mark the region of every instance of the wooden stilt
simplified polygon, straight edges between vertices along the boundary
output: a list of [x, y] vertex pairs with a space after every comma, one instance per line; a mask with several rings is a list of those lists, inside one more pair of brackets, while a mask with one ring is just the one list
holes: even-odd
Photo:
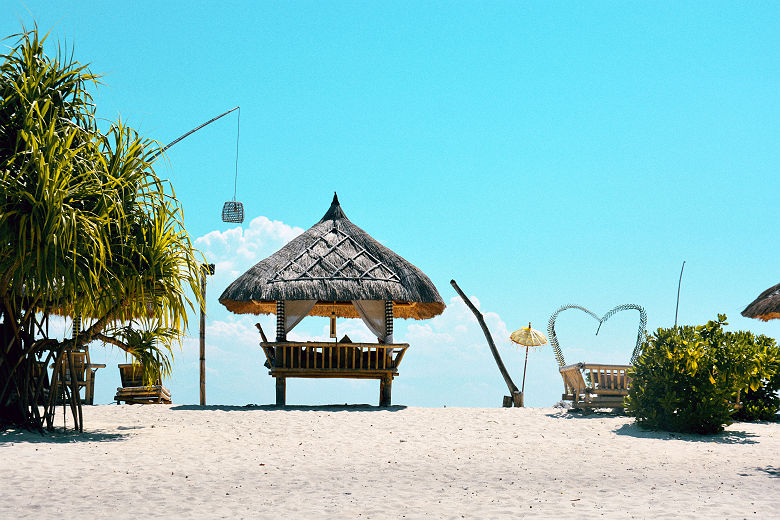
[[276, 406], [285, 406], [286, 402], [286, 378], [282, 377], [276, 377]]
[[380, 379], [380, 396], [379, 407], [387, 407], [391, 406], [392, 377]]

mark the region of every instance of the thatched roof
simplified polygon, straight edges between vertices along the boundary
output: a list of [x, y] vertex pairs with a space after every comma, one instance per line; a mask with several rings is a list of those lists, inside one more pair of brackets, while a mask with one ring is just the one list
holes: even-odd
[[764, 291], [751, 303], [743, 310], [741, 314], [746, 317], [767, 321], [780, 318], [780, 283]]
[[350, 300], [390, 300], [394, 302], [394, 317], [424, 319], [439, 315], [445, 308], [442, 298], [428, 277], [416, 267], [374, 239], [347, 218], [335, 194], [330, 208], [318, 223], [291, 241], [274, 254], [258, 263], [228, 286], [219, 298], [220, 303], [233, 313], [274, 314], [277, 300], [319, 300], [309, 315], [330, 316], [333, 311], [340, 317], [359, 317]]

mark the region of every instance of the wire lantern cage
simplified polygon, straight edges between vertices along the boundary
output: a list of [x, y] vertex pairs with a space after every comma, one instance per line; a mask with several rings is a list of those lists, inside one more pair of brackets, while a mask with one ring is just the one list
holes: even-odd
[[222, 213], [222, 218], [223, 222], [234, 223], [242, 223], [244, 220], [244, 208], [242, 202], [233, 200], [231, 201], [226, 201], [223, 206]]

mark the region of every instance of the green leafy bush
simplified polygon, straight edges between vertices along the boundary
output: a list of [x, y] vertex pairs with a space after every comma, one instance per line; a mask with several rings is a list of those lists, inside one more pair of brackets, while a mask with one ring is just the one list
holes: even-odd
[[756, 336], [748, 332], [725, 332], [722, 326], [727, 325], [725, 315], [718, 315], [718, 320], [696, 327], [687, 326], [658, 330], [647, 339], [632, 371], [632, 385], [627, 398], [626, 413], [635, 417], [640, 426], [652, 429], [705, 434], [717, 433], [730, 423], [741, 397], [748, 391], [751, 406], [745, 406], [746, 413], [769, 415], [773, 400], [761, 391], [771, 392], [770, 385], [779, 369], [780, 356], [773, 340], [765, 336]]
[[766, 346], [766, 351], [759, 354], [763, 357], [762, 362], [766, 368], [765, 371], [768, 376], [757, 389], [749, 388], [745, 391], [741, 399], [742, 406], [734, 413], [734, 418], [741, 421], [752, 421], [761, 420], [766, 421], [777, 420], [780, 409], [780, 397], [778, 393], [780, 389], [780, 348], [770, 339], [771, 343]]

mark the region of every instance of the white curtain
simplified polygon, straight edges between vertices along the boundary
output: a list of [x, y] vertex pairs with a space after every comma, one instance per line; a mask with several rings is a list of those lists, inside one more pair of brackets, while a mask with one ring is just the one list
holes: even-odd
[[385, 310], [385, 301], [363, 300], [354, 300], [352, 303], [359, 315], [370, 331], [376, 335], [376, 337], [386, 343], [392, 343], [393, 340], [392, 335], [386, 335]]
[[285, 308], [285, 331], [288, 332], [292, 330], [311, 310], [318, 300], [287, 300], [284, 302]]

